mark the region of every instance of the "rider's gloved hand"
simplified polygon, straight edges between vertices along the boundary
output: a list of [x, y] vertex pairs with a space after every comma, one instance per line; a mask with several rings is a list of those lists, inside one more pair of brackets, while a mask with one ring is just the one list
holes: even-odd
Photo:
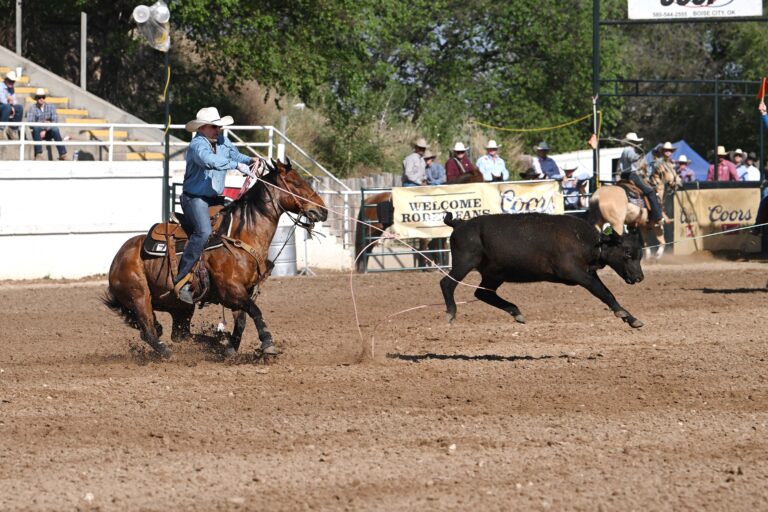
[[237, 166], [237, 170], [242, 173], [246, 175], [250, 175], [251, 174], [250, 169], [248, 165], [243, 163], [238, 163]]

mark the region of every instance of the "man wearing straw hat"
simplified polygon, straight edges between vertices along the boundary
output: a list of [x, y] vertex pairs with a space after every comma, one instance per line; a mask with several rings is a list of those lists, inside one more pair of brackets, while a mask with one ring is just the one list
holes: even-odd
[[628, 132], [623, 141], [629, 146], [624, 148], [620, 157], [619, 162], [620, 177], [631, 182], [638, 187], [647, 198], [650, 205], [649, 220], [653, 223], [659, 222], [662, 218], [662, 210], [660, 202], [655, 190], [642, 179], [638, 172], [646, 165], [643, 156], [642, 147], [638, 145], [645, 139], [639, 137], [635, 132]]
[[186, 124], [186, 130], [196, 134], [190, 143], [186, 155], [186, 169], [183, 184], [183, 192], [180, 198], [181, 206], [188, 224], [185, 228], [192, 228], [179, 265], [179, 271], [174, 285], [174, 289], [179, 299], [190, 304], [194, 303], [190, 280], [193, 267], [201, 257], [205, 246], [211, 234], [211, 225], [208, 211], [209, 207], [221, 203], [220, 196], [224, 189], [226, 173], [231, 170], [237, 170], [245, 174], [250, 174], [249, 165], [259, 162], [258, 157], [249, 157], [241, 154], [237, 149], [221, 132], [222, 127], [232, 125], [234, 121], [231, 116], [222, 117], [214, 106], [199, 109], [195, 119]]
[[489, 140], [485, 147], [487, 154], [481, 157], [477, 160], [476, 165], [483, 175], [484, 181], [488, 182], [495, 181], [507, 181], [509, 178], [509, 173], [502, 158], [498, 156], [498, 145], [495, 140]]
[[734, 164], [726, 159], [727, 153], [724, 146], [717, 146], [717, 170], [716, 172], [714, 164], [709, 166], [707, 177], [707, 181], [738, 181], [738, 176]]
[[[58, 123], [58, 116], [55, 106], [46, 103], [46, 92], [44, 88], [37, 88], [34, 95], [35, 103], [28, 111], [27, 121], [31, 123]], [[58, 127], [42, 126], [31, 126], [33, 140], [38, 141], [45, 140], [47, 141], [54, 140], [61, 143], [62, 138]], [[62, 145], [56, 145], [59, 155], [59, 160], [66, 160], [66, 147]], [[42, 145], [34, 145], [34, 160], [40, 158], [43, 152]]]
[[[23, 109], [22, 105], [18, 104], [15, 92], [15, 83], [19, 77], [17, 76], [15, 71], [9, 71], [6, 74], [2, 83], [0, 83], [0, 122], [8, 122], [6, 121], [18, 122], [22, 122]], [[0, 135], [8, 134], [9, 138], [15, 137], [18, 138], [19, 127], [7, 128], [0, 128]]]
[[408, 187], [426, 185], [426, 165], [423, 157], [428, 146], [426, 139], [419, 137], [412, 142], [413, 152], [406, 157], [403, 161], [403, 174], [401, 179], [403, 187]]

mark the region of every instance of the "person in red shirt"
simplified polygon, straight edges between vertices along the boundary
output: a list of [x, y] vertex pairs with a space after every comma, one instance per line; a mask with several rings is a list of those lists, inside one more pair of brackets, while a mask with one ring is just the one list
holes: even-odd
[[717, 157], [718, 161], [716, 174], [715, 176], [714, 165], [710, 165], [707, 176], [707, 181], [738, 181], [738, 176], [735, 165], [726, 159], [727, 152], [725, 150], [724, 146], [718, 146], [717, 151]]
[[467, 149], [462, 142], [458, 142], [454, 145], [453, 152], [453, 157], [448, 160], [445, 165], [446, 175], [446, 184], [450, 184], [458, 182], [462, 183], [466, 183], [468, 178], [467, 174], [472, 175], [479, 175], [482, 182], [482, 175], [478, 169], [471, 161], [466, 154]]

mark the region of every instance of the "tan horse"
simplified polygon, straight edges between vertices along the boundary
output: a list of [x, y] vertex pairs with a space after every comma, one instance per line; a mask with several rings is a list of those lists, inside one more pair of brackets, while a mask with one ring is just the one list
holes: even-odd
[[[268, 276], [267, 252], [283, 212], [303, 214], [311, 223], [327, 219], [327, 211], [322, 200], [301, 176], [287, 164], [275, 162], [273, 168], [239, 199], [231, 203], [222, 211], [231, 215], [231, 241], [224, 246], [203, 252], [203, 260], [210, 276], [210, 290], [202, 299], [204, 303], [220, 304], [234, 312], [235, 322], [228, 351], [237, 351], [245, 325], [245, 313], [252, 318], [258, 330], [262, 354], [276, 354], [271, 335], [255, 302], [255, 292], [258, 284]], [[188, 336], [190, 323], [195, 307], [179, 300], [174, 293], [167, 257], [148, 256], [142, 249], [146, 236], [140, 235], [127, 240], [116, 254], [110, 268], [108, 278], [109, 286], [103, 301], [109, 308], [123, 317], [127, 324], [139, 330], [142, 339], [164, 358], [170, 357], [171, 352], [165, 343], [160, 340], [162, 329], [155, 315], [156, 311], [169, 312], [173, 319], [172, 341], [180, 341]]]
[[[602, 186], [591, 197], [589, 203], [589, 218], [595, 225], [598, 230], [602, 230], [605, 223], [609, 223], [614, 231], [623, 235], [625, 225], [639, 228], [643, 233], [643, 237], [647, 245], [652, 235], [659, 245], [654, 259], [659, 260], [664, 254], [665, 244], [663, 227], [657, 224], [651, 224], [648, 219], [648, 209], [640, 207], [629, 202], [625, 190], [619, 186]], [[664, 205], [664, 197], [667, 190], [675, 190], [682, 182], [677, 174], [670, 166], [662, 165], [655, 165], [652, 173], [648, 180], [651, 186], [656, 190], [660, 203]], [[645, 250], [646, 259], [650, 259], [653, 255], [649, 246]], [[663, 223], [671, 222], [664, 213]]]

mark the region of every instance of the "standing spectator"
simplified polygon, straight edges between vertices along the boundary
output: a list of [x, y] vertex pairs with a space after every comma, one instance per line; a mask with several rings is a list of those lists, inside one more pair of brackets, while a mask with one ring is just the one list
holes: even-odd
[[580, 207], [580, 200], [579, 180], [574, 174], [578, 166], [574, 163], [568, 163], [563, 165], [564, 177], [562, 181], [562, 191], [564, 199], [564, 206], [565, 210], [574, 210]]
[[[22, 105], [18, 104], [15, 92], [15, 83], [18, 78], [14, 71], [9, 71], [5, 76], [2, 84], [0, 84], [0, 122], [22, 122], [23, 109]], [[15, 138], [18, 139], [19, 130], [18, 127], [8, 127], [5, 133], [11, 139]]]
[[674, 163], [671, 158], [672, 154], [677, 148], [672, 145], [671, 142], [665, 142], [659, 149], [660, 157], [653, 163], [660, 171], [662, 170], [669, 173], [675, 173]]
[[490, 140], [485, 147], [487, 154], [478, 159], [476, 165], [483, 175], [484, 181], [488, 182], [495, 181], [508, 181], [509, 177], [509, 173], [506, 167], [504, 160], [498, 156], [498, 146], [495, 140]]
[[631, 145], [622, 151], [619, 162], [620, 174], [621, 179], [630, 181], [641, 190], [644, 195], [648, 198], [650, 204], [649, 221], [656, 223], [662, 219], [662, 210], [659, 198], [655, 190], [638, 174], [646, 169], [645, 161], [643, 157], [642, 148], [636, 145], [645, 139], [638, 137], [635, 132], [631, 132], [626, 135], [624, 141]]
[[563, 178], [563, 175], [556, 162], [548, 156], [550, 148], [544, 140], [534, 147], [537, 154], [532, 163], [538, 179], [554, 179], [558, 180]]
[[453, 148], [453, 156], [445, 164], [447, 183], [450, 184], [460, 180], [465, 174], [478, 174], [479, 171], [466, 155], [467, 149], [462, 142], [457, 142]]
[[676, 171], [682, 182], [691, 182], [696, 181], [694, 172], [689, 168], [689, 161], [686, 155], [682, 154], [678, 159], [677, 163], [677, 167]]
[[406, 157], [403, 162], [403, 166], [402, 185], [405, 187], [426, 185], [426, 168], [423, 156], [428, 146], [424, 138], [417, 138], [412, 142], [413, 152]]
[[709, 166], [707, 177], [707, 181], [738, 181], [738, 176], [734, 164], [726, 159], [727, 153], [725, 150], [724, 146], [717, 146], [717, 161], [718, 161], [716, 174], [715, 175], [714, 164]]
[[423, 157], [425, 164], [425, 169], [427, 185], [435, 186], [444, 184], [446, 181], [446, 172], [443, 166], [435, 161], [436, 155], [430, 151], [426, 151]]
[[756, 154], [753, 152], [749, 152], [746, 158], [746, 172], [743, 178], [740, 176], [740, 180], [745, 181], [761, 181], [761, 174], [758, 168], [754, 165], [757, 160]]
[[[44, 88], [37, 88], [34, 97], [36, 104], [29, 109], [27, 121], [31, 123], [58, 123], [58, 118], [56, 108], [52, 105], [46, 103], [46, 93]], [[33, 126], [31, 129], [34, 141], [49, 140], [53, 140], [61, 142], [62, 138], [58, 127]], [[59, 160], [66, 160], [66, 148], [62, 145], [56, 145], [59, 155]], [[34, 145], [34, 158], [37, 159], [42, 155], [43, 150], [41, 145]]]
[[741, 149], [736, 149], [732, 154], [732, 163], [734, 164], [739, 180], [744, 181], [741, 176], [746, 174], [746, 170], [747, 166], [744, 162], [744, 154]]

